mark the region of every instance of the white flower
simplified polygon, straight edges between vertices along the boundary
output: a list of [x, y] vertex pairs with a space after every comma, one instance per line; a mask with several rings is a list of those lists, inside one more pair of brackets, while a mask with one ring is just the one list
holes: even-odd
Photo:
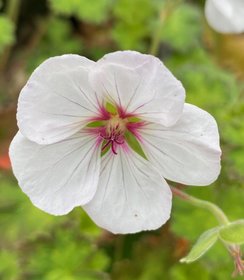
[[[158, 228], [168, 220], [171, 212], [171, 191], [164, 178], [189, 185], [208, 185], [216, 179], [220, 170], [220, 154], [218, 129], [215, 120], [206, 112], [190, 104], [184, 104], [185, 93], [182, 85], [157, 58], [132, 51], [110, 53], [96, 63], [78, 55], [66, 55], [48, 59], [35, 70], [20, 94], [17, 117], [20, 131], [15, 137], [10, 148], [10, 155], [14, 172], [23, 191], [28, 195], [35, 206], [51, 214], [60, 215], [68, 213], [75, 207], [81, 205], [93, 220], [100, 226], [114, 233], [130, 233]], [[141, 146], [145, 156], [142, 156], [131, 147], [131, 140]]]
[[244, 0], [207, 0], [205, 6], [205, 15], [208, 22], [210, 26], [218, 32], [223, 33], [240, 33], [244, 32]]

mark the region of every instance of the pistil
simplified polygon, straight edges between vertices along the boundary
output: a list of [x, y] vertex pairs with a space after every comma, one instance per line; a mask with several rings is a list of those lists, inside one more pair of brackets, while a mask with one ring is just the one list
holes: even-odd
[[125, 119], [120, 118], [118, 115], [111, 115], [111, 117], [106, 123], [104, 131], [101, 132], [100, 135], [105, 141], [104, 145], [102, 147], [102, 151], [104, 151], [109, 145], [111, 149], [114, 154], [117, 154], [116, 149], [117, 145], [121, 145], [124, 144], [124, 134], [126, 130], [126, 125], [128, 121], [125, 117]]

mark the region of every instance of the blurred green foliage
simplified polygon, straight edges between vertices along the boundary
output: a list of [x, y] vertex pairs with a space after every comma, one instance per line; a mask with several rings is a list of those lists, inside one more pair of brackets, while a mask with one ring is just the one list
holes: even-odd
[[55, 13], [67, 16], [76, 16], [78, 19], [97, 24], [102, 22], [106, 20], [108, 15], [112, 0], [98, 0], [91, 2], [84, 0], [68, 0], [70, 1], [62, 0], [49, 0], [51, 8], [52, 8]]
[[68, 21], [62, 20], [58, 18], [47, 18], [48, 23], [46, 22], [47, 30], [44, 36], [37, 49], [34, 50], [28, 61], [28, 71], [31, 73], [41, 62], [50, 57], [70, 53], [76, 53], [78, 54], [82, 52], [82, 42], [80, 39], [73, 36], [71, 27]]
[[14, 42], [14, 24], [5, 16], [0, 15], [0, 54], [2, 54], [5, 48], [10, 45]]
[[65, 217], [55, 217], [47, 214], [35, 208], [25, 196], [19, 193], [16, 184], [11, 179], [1, 176], [0, 189], [4, 191], [0, 199], [0, 207], [1, 213], [0, 217], [1, 235], [0, 246], [2, 250], [0, 254], [0, 278], [4, 280], [13, 279], [36, 279], [48, 279], [53, 280], [60, 279], [87, 279], [91, 280], [100, 279], [107, 279], [106, 273], [101, 272], [109, 265], [109, 258], [102, 249], [98, 250], [97, 237], [101, 234], [101, 230], [92, 224], [89, 219], [81, 209], [77, 209], [71, 214]]
[[152, 19], [156, 16], [156, 12], [154, 4], [153, 6], [151, 0], [136, 0], [132, 1], [128, 0], [118, 0], [113, 9], [114, 15], [116, 19], [112, 32], [112, 36], [119, 48], [124, 49], [136, 49], [140, 51], [145, 51], [146, 46], [144, 42], [145, 38], [150, 38], [150, 32], [152, 32]]
[[[234, 220], [243, 218], [244, 184], [243, 172], [244, 168], [244, 80], [238, 80], [236, 74], [218, 64], [216, 52], [207, 50], [203, 12], [203, 1], [183, 1], [160, 22], [160, 16], [164, 11], [167, 0], [99, 0], [91, 2], [83, 0], [56, 0], [42, 1], [38, 4], [44, 6], [38, 14], [32, 0], [23, 0], [15, 13], [19, 15], [17, 22], [10, 21], [4, 5], [0, 17], [0, 70], [0, 109], [2, 100], [8, 100], [10, 104], [15, 104], [19, 90], [35, 67], [48, 57], [68, 53], [77, 53], [95, 60], [105, 53], [120, 49], [133, 49], [148, 53], [154, 38], [158, 36], [158, 55], [178, 79], [182, 81], [187, 93], [187, 102], [192, 103], [210, 112], [217, 120], [220, 130], [223, 155], [221, 176], [213, 185], [205, 188], [187, 187], [186, 191], [197, 197], [215, 202], [225, 211], [230, 220]], [[232, 260], [223, 245], [218, 242], [198, 262], [187, 265], [177, 262], [187, 254], [201, 233], [217, 225], [215, 219], [204, 210], [196, 208], [177, 198], [174, 198], [172, 216], [170, 223], [157, 231], [124, 236], [113, 236], [105, 233], [94, 224], [80, 208], [63, 217], [51, 216], [35, 208], [21, 191], [9, 172], [0, 172], [0, 250], [0, 279], [9, 280], [43, 279], [52, 280], [60, 279], [65, 280], [77, 279], [156, 280], [166, 279], [181, 280], [197, 279], [202, 280], [218, 280], [229, 279], [233, 268]], [[239, 65], [241, 70], [244, 77], [243, 65]], [[2, 141], [0, 132], [0, 146]]]
[[170, 15], [166, 19], [161, 30], [161, 37], [163, 41], [167, 42], [173, 48], [179, 51], [186, 52], [195, 47], [200, 47], [200, 42], [202, 27], [202, 17], [200, 8], [196, 6], [185, 3], [183, 3], [172, 10]]

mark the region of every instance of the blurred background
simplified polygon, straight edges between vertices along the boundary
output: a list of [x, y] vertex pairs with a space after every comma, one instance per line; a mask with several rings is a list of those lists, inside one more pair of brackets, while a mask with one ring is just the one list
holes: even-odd
[[201, 233], [218, 224], [210, 214], [174, 198], [172, 216], [171, 220], [159, 230], [131, 235], [113, 235], [98, 228], [80, 208], [75, 209], [68, 215], [61, 217], [54, 217], [35, 208], [19, 188], [12, 174], [8, 154], [9, 143], [17, 130], [15, 117], [18, 94], [32, 72], [41, 62], [50, 57], [67, 53], [76, 53], [94, 60], [101, 58], [105, 53], [117, 50], [130, 49], [153, 54], [159, 57], [183, 84], [187, 93], [187, 102], [192, 103], [208, 111], [216, 118], [219, 125], [223, 152], [222, 163], [222, 172], [218, 180], [212, 186], [199, 188], [187, 187], [187, 192], [200, 198], [207, 199], [218, 204], [224, 210], [231, 220], [243, 218], [244, 212], [244, 35], [219, 35], [211, 29], [204, 20], [204, 1], [151, 0], [0, 0], [0, 238], [0, 279], [5, 280], [39, 279], [50, 280], [94, 280], [98, 279], [133, 280], [164, 280], [207, 279], [220, 280], [231, 279], [231, 274], [234, 269], [232, 259], [222, 244], [216, 244], [200, 261], [188, 265], [179, 263], [179, 259], [185, 256], [193, 244]]

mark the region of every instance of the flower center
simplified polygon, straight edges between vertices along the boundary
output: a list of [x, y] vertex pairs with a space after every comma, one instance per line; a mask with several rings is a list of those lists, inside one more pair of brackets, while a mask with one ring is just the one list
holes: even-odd
[[102, 151], [103, 151], [108, 147], [110, 147], [113, 153], [117, 155], [116, 148], [119, 144], [120, 145], [124, 144], [124, 135], [127, 129], [126, 124], [127, 126], [128, 121], [126, 118], [122, 118], [117, 115], [111, 115], [110, 119], [106, 122], [104, 129], [100, 134], [100, 135], [104, 140], [104, 144], [102, 147]]
[[109, 150], [114, 154], [117, 155], [117, 149], [120, 145], [124, 151], [128, 151], [129, 147], [144, 158], [146, 157], [140, 145], [140, 141], [141, 139], [139, 129], [145, 125], [145, 122], [133, 114], [127, 113], [120, 107], [110, 103], [106, 103], [104, 106], [100, 106], [100, 114], [96, 117], [91, 119], [91, 122], [87, 124], [87, 131], [98, 136], [98, 140], [97, 144], [100, 145], [102, 142], [102, 151], [101, 156], [105, 155]]

